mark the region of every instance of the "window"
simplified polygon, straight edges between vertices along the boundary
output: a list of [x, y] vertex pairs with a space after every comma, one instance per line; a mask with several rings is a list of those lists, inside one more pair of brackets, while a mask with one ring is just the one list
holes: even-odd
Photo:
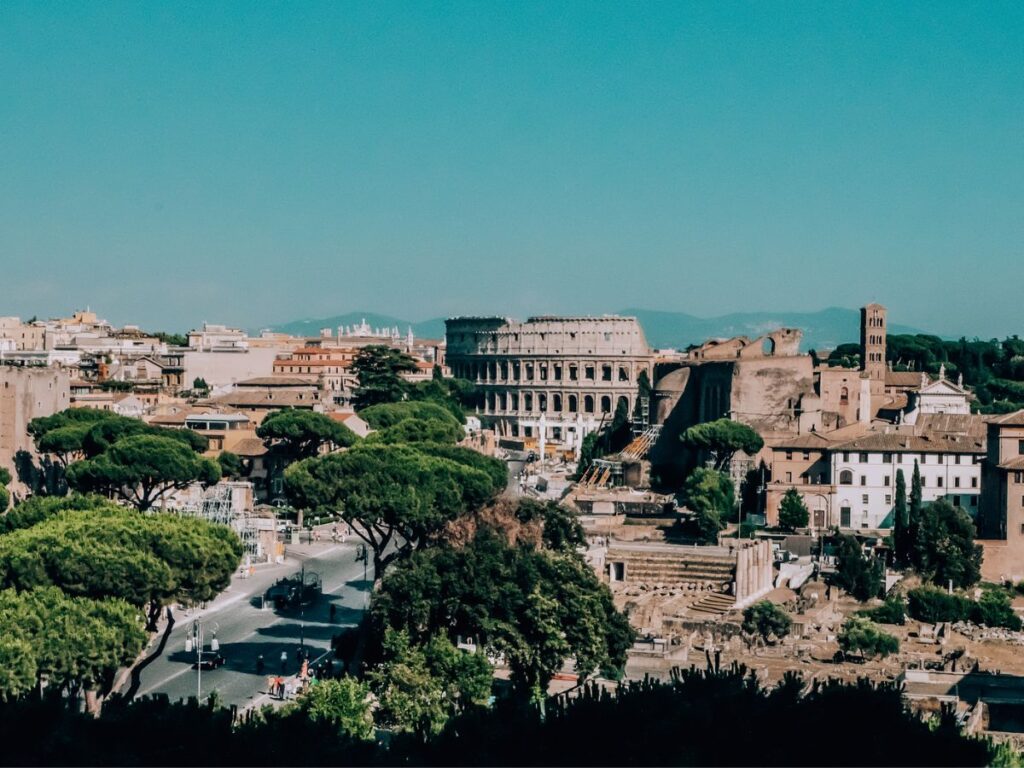
[[555, 364], [553, 367], [553, 377], [555, 381], [562, 381], [562, 364]]
[[853, 479], [852, 471], [848, 470], [841, 470], [839, 477], [839, 483], [842, 485], [852, 485]]
[[525, 376], [526, 380], [534, 380], [534, 367], [532, 363], [527, 363], [525, 366]]
[[524, 393], [523, 398], [523, 407], [525, 411], [529, 412], [533, 410], [533, 398], [532, 393]]
[[866, 505], [869, 504], [869, 495], [867, 494], [863, 494], [862, 497], [862, 504]]
[[954, 457], [954, 463], [958, 465], [961, 463], [961, 456], [957, 453]]
[[891, 463], [893, 454], [889, 452], [884, 452], [883, 455], [883, 463]]
[[585, 378], [592, 381], [595, 380], [595, 369], [593, 365], [585, 366]]
[[902, 454], [897, 454], [896, 457], [896, 463], [902, 463]]
[[604, 364], [602, 367], [602, 381], [612, 381], [612, 366], [608, 364]]
[[786, 478], [785, 478], [787, 483], [791, 483], [792, 481], [792, 472], [786, 472]]
[[584, 412], [590, 414], [594, 413], [594, 399], [592, 395], [586, 395], [584, 398]]
[[578, 412], [578, 397], [574, 394], [570, 394], [568, 398], [568, 408], [569, 412], [574, 413]]
[[562, 404], [563, 406], [561, 394], [554, 394], [552, 397], [553, 411], [559, 413], [563, 411]]
[[[937, 487], [942, 488], [944, 484], [944, 478], [940, 476], [937, 479]], [[923, 481], [922, 484], [923, 486]]]
[[601, 397], [600, 403], [601, 407], [601, 412], [606, 414], [611, 412], [612, 408], [611, 403], [611, 397], [606, 395]]
[[785, 455], [786, 460], [792, 460], [793, 458], [793, 451], [791, 450], [786, 450]]
[[892, 496], [889, 494], [885, 494], [885, 502], [886, 506], [891, 506], [892, 504]]
[[849, 392], [847, 387], [842, 387], [840, 393], [840, 404], [845, 405], [849, 404]]
[[978, 486], [978, 478], [976, 477], [972, 477], [971, 480], [971, 487], [973, 488], [977, 488]]
[[864, 452], [861, 452], [859, 456], [859, 461], [862, 463], [867, 463], [869, 462], [868, 453]]
[[810, 460], [810, 452], [808, 451], [804, 451], [802, 457], [804, 461]]
[[890, 486], [891, 482], [891, 476], [886, 475], [885, 477], [884, 475], [884, 480], [883, 485], [886, 487]]
[[576, 365], [569, 365], [569, 378], [572, 382], [578, 380], [578, 369]]
[[629, 382], [629, 373], [628, 369], [624, 366], [620, 366], [618, 370], [618, 378], [620, 382]]
[[540, 379], [545, 382], [548, 378], [548, 368], [546, 364], [541, 364], [539, 367]]
[[920, 461], [921, 465], [925, 465], [927, 462], [927, 454], [921, 454], [920, 459]]
[[538, 396], [538, 407], [541, 412], [547, 412], [547, 395], [544, 393], [540, 393]]
[[959, 488], [960, 486], [961, 481], [959, 476], [958, 476], [954, 478], [954, 487]]
[[1024, 455], [1024, 439], [1018, 441], [1018, 454], [1023, 455]]
[[849, 528], [851, 524], [851, 507], [840, 507], [840, 523], [841, 527]]
[[866, 480], [866, 475], [861, 475], [860, 478], [860, 484], [861, 486], [865, 486], [867, 485]]
[[844, 463], [845, 462], [849, 462], [850, 460], [850, 453], [846, 451], [844, 451], [842, 455]]

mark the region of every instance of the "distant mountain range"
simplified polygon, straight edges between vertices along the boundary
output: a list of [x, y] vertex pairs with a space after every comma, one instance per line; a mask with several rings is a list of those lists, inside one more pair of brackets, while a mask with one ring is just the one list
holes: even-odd
[[[616, 314], [637, 317], [643, 328], [649, 344], [657, 348], [682, 348], [714, 338], [726, 338], [740, 335], [756, 337], [782, 327], [800, 328], [804, 332], [802, 349], [830, 350], [842, 343], [859, 342], [859, 309], [830, 308], [814, 312], [757, 312], [735, 313], [709, 318], [702, 318], [684, 313], [627, 308]], [[372, 327], [397, 327], [402, 335], [411, 327], [416, 337], [439, 339], [444, 337], [444, 317], [415, 322], [368, 312], [352, 312], [328, 318], [299, 320], [272, 327], [273, 331], [298, 335], [317, 336], [322, 328], [357, 325], [364, 320]], [[906, 334], [923, 333], [918, 329], [901, 325], [889, 325], [889, 333]]]

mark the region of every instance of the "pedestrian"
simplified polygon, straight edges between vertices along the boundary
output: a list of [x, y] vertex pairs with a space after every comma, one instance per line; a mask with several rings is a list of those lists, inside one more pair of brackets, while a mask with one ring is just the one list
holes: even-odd
[[336, 524], [332, 526], [331, 533], [331, 538], [332, 542], [337, 542], [338, 538], [338, 527]]
[[264, 658], [262, 654], [260, 654], [257, 659], [256, 664], [257, 673], [261, 675], [264, 670]]
[[281, 669], [282, 675], [285, 671], [287, 666], [288, 656], [287, 651], [282, 650], [280, 657]]

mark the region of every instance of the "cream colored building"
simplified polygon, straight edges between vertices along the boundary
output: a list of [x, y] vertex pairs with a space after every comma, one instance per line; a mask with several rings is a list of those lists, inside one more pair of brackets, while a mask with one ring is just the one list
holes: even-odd
[[15, 466], [15, 455], [20, 451], [34, 452], [34, 445], [27, 431], [28, 424], [33, 418], [51, 415], [69, 407], [69, 378], [67, 372], [59, 368], [5, 365], [0, 365], [0, 465], [9, 470], [15, 481], [12, 487], [16, 491], [25, 491], [17, 484]]

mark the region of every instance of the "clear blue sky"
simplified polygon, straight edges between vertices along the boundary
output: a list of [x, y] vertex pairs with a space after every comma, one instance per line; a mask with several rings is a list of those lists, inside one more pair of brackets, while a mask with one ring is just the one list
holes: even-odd
[[890, 306], [890, 320], [953, 335], [1024, 332], [1024, 2], [905, 2], [475, 2], [63, 2], [2, 0], [0, 21], [0, 314], [51, 315], [89, 304], [112, 320], [184, 330], [208, 319], [252, 326], [355, 310], [376, 311], [414, 320], [445, 314], [613, 311], [633, 305], [705, 315], [744, 310], [808, 310], [878, 301]]

